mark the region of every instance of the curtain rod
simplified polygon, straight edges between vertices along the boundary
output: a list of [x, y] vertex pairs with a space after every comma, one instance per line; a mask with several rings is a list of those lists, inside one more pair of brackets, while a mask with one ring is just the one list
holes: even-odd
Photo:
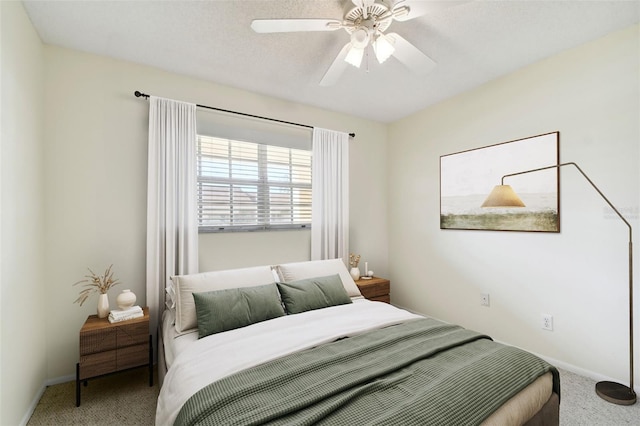
[[[313, 126], [302, 124], [271, 118], [240, 112], [218, 108], [204, 105], [196, 104], [197, 107], [219, 111], [239, 115], [271, 121], [302, 127], [313, 129]], [[142, 97], [148, 99], [150, 95], [141, 92], [136, 90], [133, 94], [137, 97]], [[349, 133], [349, 136], [353, 138], [355, 137], [355, 133]]]

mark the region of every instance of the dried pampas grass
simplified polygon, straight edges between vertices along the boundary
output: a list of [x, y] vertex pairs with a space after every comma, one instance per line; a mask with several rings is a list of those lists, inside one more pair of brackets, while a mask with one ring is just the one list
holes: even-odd
[[73, 303], [80, 303], [80, 306], [94, 293], [106, 294], [110, 288], [120, 283], [118, 278], [113, 278], [112, 264], [105, 271], [104, 275], [98, 275], [88, 268], [90, 275], [85, 275], [85, 279], [74, 283], [73, 286], [84, 283], [83, 287], [86, 287], [79, 293], [79, 297]]

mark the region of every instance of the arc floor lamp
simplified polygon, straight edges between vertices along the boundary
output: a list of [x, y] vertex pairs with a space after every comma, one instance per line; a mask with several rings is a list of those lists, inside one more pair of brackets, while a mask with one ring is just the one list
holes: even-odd
[[597, 383], [595, 389], [597, 394], [602, 398], [612, 403], [623, 405], [633, 405], [636, 401], [636, 394], [634, 390], [634, 364], [633, 341], [633, 268], [632, 245], [632, 229], [631, 225], [593, 182], [576, 163], [568, 162], [518, 172], [504, 175], [501, 180], [501, 184], [494, 187], [494, 188], [481, 207], [523, 207], [525, 206], [510, 185], [505, 185], [504, 180], [506, 177], [513, 176], [566, 166], [574, 166], [600, 195], [626, 225], [629, 233], [628, 256], [629, 312], [629, 352], [630, 374], [630, 383], [629, 387], [619, 383], [607, 381], [602, 381]]

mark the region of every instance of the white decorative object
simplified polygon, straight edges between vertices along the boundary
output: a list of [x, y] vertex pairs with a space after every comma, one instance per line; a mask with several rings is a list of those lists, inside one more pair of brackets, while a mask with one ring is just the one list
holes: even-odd
[[98, 318], [104, 318], [108, 316], [109, 314], [109, 304], [108, 295], [105, 293], [101, 293], [98, 298], [97, 311]]
[[355, 280], [358, 280], [360, 277], [360, 271], [358, 267], [353, 267], [350, 269], [350, 273], [351, 277]]
[[368, 270], [370, 271], [367, 271], [367, 275], [368, 277], [372, 277], [374, 276], [374, 272], [372, 270]]
[[144, 316], [144, 311], [140, 306], [136, 305], [126, 309], [122, 309], [112, 310], [109, 315], [108, 319], [110, 323], [120, 322], [142, 317]]
[[124, 310], [133, 306], [136, 301], [136, 295], [128, 289], [125, 289], [117, 296], [116, 301], [119, 309]]

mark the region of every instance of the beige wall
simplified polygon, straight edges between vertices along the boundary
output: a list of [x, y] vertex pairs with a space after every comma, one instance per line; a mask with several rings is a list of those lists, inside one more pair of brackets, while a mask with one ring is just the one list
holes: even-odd
[[199, 234], [199, 271], [209, 271], [252, 266], [269, 265], [310, 260], [311, 233], [307, 230], [294, 230], [290, 231], [266, 232], [243, 232]]
[[43, 132], [43, 48], [24, 11], [21, 2], [0, 2], [1, 53], [0, 114], [0, 203], [1, 207], [0, 232], [0, 425], [12, 425], [27, 421], [25, 417], [41, 393], [47, 374], [47, 352], [45, 323], [51, 319], [52, 312], [46, 311], [44, 302], [50, 276], [45, 274], [43, 244], [44, 240], [43, 177]]
[[[438, 230], [438, 160], [440, 155], [556, 130], [561, 131], [561, 159], [578, 161], [612, 200], [631, 215], [632, 223], [637, 226], [639, 187], [638, 26], [554, 57], [388, 126], [128, 63], [50, 46], [42, 46], [18, 2], [0, 2], [2, 25], [2, 109], [0, 257], [1, 297], [1, 424], [21, 422], [46, 383], [72, 378], [78, 355], [78, 331], [87, 315], [95, 312], [96, 297], [81, 307], [72, 303], [79, 289], [70, 285], [84, 276], [86, 266], [100, 270], [112, 263], [123, 284], [109, 295], [113, 306], [119, 289], [130, 288], [145, 302], [145, 242], [146, 170], [148, 103], [131, 95], [135, 89], [160, 96], [357, 133], [350, 143], [351, 215], [351, 251], [361, 254], [378, 275], [391, 277], [393, 302], [492, 334], [496, 339], [516, 344], [586, 371], [625, 379], [626, 366], [625, 303], [625, 234], [620, 222], [610, 216], [597, 196], [574, 171], [562, 172], [562, 233], [553, 235]], [[303, 260], [309, 258], [309, 231], [266, 233], [209, 234], [200, 237], [201, 270]], [[552, 333], [540, 331], [540, 313], [554, 314], [556, 330]], [[491, 293], [492, 307], [479, 307], [479, 292]]]
[[[390, 277], [394, 285], [392, 301], [405, 307], [490, 334], [494, 338], [558, 360], [560, 364], [597, 376], [609, 376], [628, 384], [628, 344], [627, 227], [608, 211], [606, 204], [578, 172], [565, 167], [561, 172], [561, 234], [444, 230], [439, 229], [439, 156], [553, 131], [560, 131], [560, 159], [577, 162], [637, 229], [639, 208], [640, 110], [639, 29], [638, 25], [547, 59], [390, 125], [389, 137], [389, 187], [405, 189], [389, 192]], [[541, 313], [554, 315], [554, 332], [541, 330]], [[491, 307], [480, 306], [480, 292], [490, 293]]]
[[[96, 313], [96, 297], [91, 298], [81, 307], [72, 304], [79, 290], [70, 285], [83, 277], [86, 267], [102, 269], [113, 263], [116, 275], [124, 283], [108, 294], [112, 307], [120, 289], [129, 288], [145, 303], [146, 186], [148, 102], [133, 96], [135, 89], [155, 95], [356, 133], [356, 138], [350, 142], [351, 164], [351, 250], [360, 253], [383, 274], [387, 274], [386, 193], [386, 125], [279, 100], [137, 65], [51, 46], [45, 48], [46, 75], [45, 118], [46, 149], [46, 266], [49, 279], [47, 296], [51, 307], [47, 333], [59, 336], [47, 344], [48, 378], [71, 376], [77, 359], [78, 331], [88, 314]], [[200, 246], [201, 270], [206, 270], [295, 261], [309, 259], [309, 231], [267, 232], [201, 235]]]

